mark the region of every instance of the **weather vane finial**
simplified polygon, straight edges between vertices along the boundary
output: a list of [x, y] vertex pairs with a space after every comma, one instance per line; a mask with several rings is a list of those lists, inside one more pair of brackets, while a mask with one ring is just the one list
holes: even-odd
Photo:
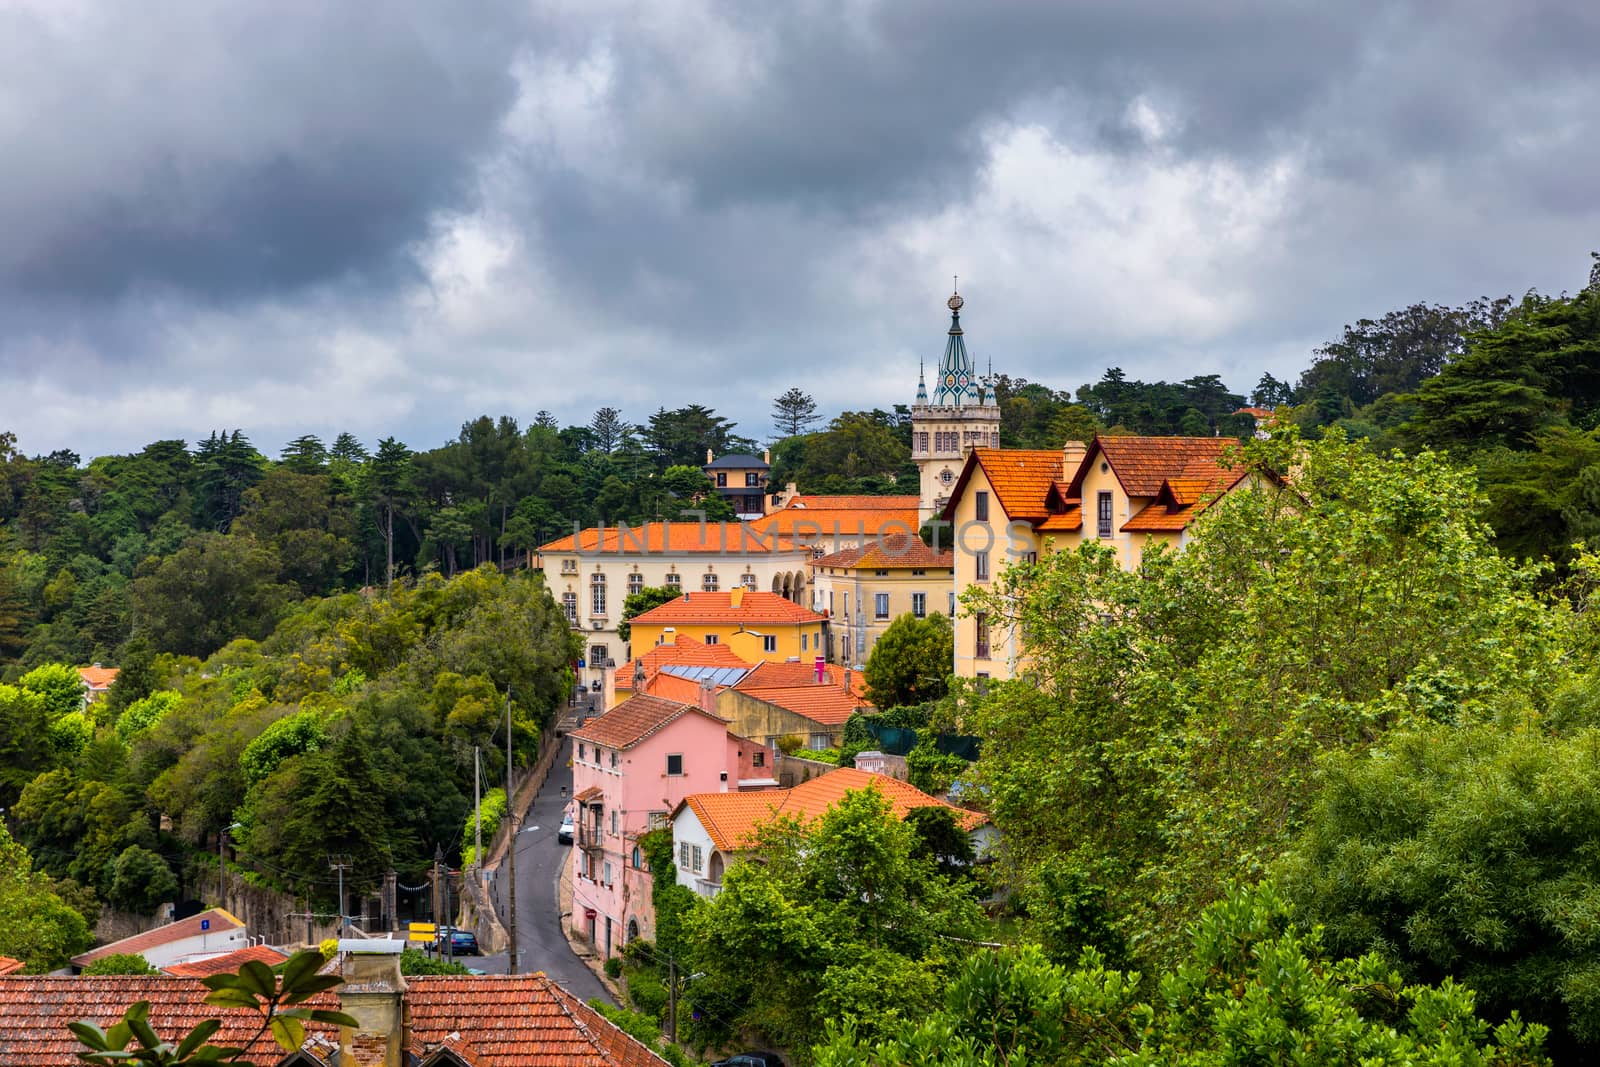
[[958, 292], [958, 275], [953, 275], [953, 292]]

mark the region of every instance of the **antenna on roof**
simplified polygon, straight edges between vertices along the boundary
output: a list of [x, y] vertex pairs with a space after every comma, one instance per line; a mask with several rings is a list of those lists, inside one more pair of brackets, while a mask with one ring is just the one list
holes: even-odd
[[958, 292], [958, 275], [953, 275], [953, 292]]

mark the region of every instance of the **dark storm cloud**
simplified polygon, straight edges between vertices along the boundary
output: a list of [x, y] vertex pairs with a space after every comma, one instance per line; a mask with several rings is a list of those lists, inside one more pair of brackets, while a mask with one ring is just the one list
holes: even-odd
[[0, 284], [35, 293], [111, 299], [138, 285], [168, 286], [204, 297], [251, 298], [343, 275], [394, 270], [403, 247], [423, 236], [431, 213], [471, 196], [472, 159], [486, 148], [515, 88], [507, 68], [523, 24], [501, 5], [389, 3], [366, 11], [344, 4], [169, 4], [84, 7], [62, 4], [0, 11], [0, 89], [6, 101], [0, 125], [0, 157], [6, 160], [0, 204]]

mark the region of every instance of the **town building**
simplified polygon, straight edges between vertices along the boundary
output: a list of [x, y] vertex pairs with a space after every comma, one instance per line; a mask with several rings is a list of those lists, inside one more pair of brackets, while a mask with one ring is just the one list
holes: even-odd
[[928, 806], [946, 807], [974, 844], [974, 852], [980, 857], [989, 854], [998, 835], [984, 814], [952, 806], [896, 779], [851, 768], [839, 768], [791, 788], [757, 793], [700, 793], [687, 795], [671, 813], [677, 883], [703, 896], [712, 897], [720, 891], [727, 868], [752, 852], [756, 830], [776, 817], [797, 817], [806, 822], [819, 818], [851, 792], [869, 788], [881, 789], [896, 816], [903, 819], [911, 810]]
[[236, 972], [244, 963], [254, 960], [275, 968], [289, 959], [288, 955], [269, 945], [256, 944], [219, 955], [206, 957], [202, 959], [172, 964], [159, 968], [164, 973], [178, 977], [203, 978], [216, 974]]
[[[1062, 451], [977, 448], [969, 455], [942, 514], [955, 555], [955, 588], [988, 587], [997, 581], [1006, 566], [1094, 540], [1111, 548], [1124, 569], [1137, 569], [1147, 548], [1160, 544], [1180, 549], [1187, 541], [1191, 524], [1218, 498], [1256, 477], [1231, 455], [1241, 442], [1231, 438], [1181, 437], [1097, 437], [1087, 445], [1069, 441]], [[1020, 651], [1016, 631], [980, 612], [957, 618], [955, 626], [955, 673], [964, 678], [1009, 678], [1017, 674]]]
[[85, 708], [97, 702], [108, 694], [119, 673], [119, 668], [106, 668], [99, 663], [95, 663], [90, 666], [77, 668], [84, 690], [84, 704]]
[[742, 659], [726, 644], [709, 645], [684, 633], [677, 633], [674, 641], [652, 646], [614, 671], [605, 702], [606, 711], [633, 695], [637, 679], [643, 681], [646, 690], [657, 696], [691, 702], [698, 700], [699, 683], [702, 678], [710, 677], [716, 686], [731, 685], [756, 665]]
[[800, 495], [796, 494], [763, 518], [749, 523], [750, 527], [766, 536], [776, 536], [809, 548], [815, 556], [869, 544], [879, 540], [915, 535], [919, 528], [918, 497], [906, 495]]
[[708, 449], [704, 471], [711, 480], [716, 493], [727, 500], [740, 520], [758, 519], [770, 510], [767, 489], [768, 476], [770, 471], [770, 451], [764, 451], [761, 457], [744, 454], [728, 454], [715, 458], [712, 450]]
[[895, 619], [907, 614], [921, 619], [933, 614], [955, 616], [954, 555], [948, 548], [936, 552], [915, 535], [886, 538], [882, 541], [833, 553], [813, 561], [810, 566], [813, 609], [829, 616], [831, 640], [826, 654], [830, 662], [864, 665], [879, 637]]
[[244, 1048], [239, 1063], [267, 1067], [521, 1067], [558, 1063], [567, 1067], [665, 1067], [667, 1062], [542, 973], [523, 975], [401, 976], [399, 964], [401, 941], [379, 940], [365, 943], [340, 942], [339, 968], [347, 984], [309, 999], [305, 1006], [343, 1011], [358, 1020], [359, 1026], [342, 1028], [312, 1021], [300, 1049], [285, 1053], [261, 1027], [261, 1016], [254, 1011], [205, 1005], [210, 990], [197, 978], [169, 976], [44, 977], [19, 975], [0, 977], [0, 1067], [77, 1067], [82, 1046], [67, 1024], [87, 1019], [106, 1029], [120, 1021], [125, 1009], [140, 1001], [149, 1003], [149, 1020], [163, 1039], [176, 1041], [207, 1018], [223, 1024], [210, 1040], [214, 1045]]
[[957, 292], [946, 301], [952, 318], [931, 395], [923, 372], [919, 370], [918, 388], [912, 410], [912, 458], [920, 471], [919, 524], [941, 514], [967, 454], [975, 447], [999, 448], [1000, 410], [989, 378], [980, 378], [973, 360], [968, 354], [959, 315], [965, 301]]
[[737, 588], [768, 590], [801, 604], [806, 603], [806, 569], [813, 554], [779, 536], [763, 534], [742, 523], [652, 522], [640, 525], [591, 528], [548, 543], [539, 549], [547, 585], [572, 627], [584, 636], [584, 653], [578, 681], [597, 693], [603, 689], [606, 674], [631, 655], [618, 630], [625, 597], [648, 587], [663, 587], [692, 592], [717, 592]]
[[650, 829], [667, 826], [669, 813], [688, 793], [773, 787], [769, 755], [762, 745], [731, 733], [725, 720], [717, 714], [713, 687], [703, 685], [698, 703], [667, 700], [647, 692], [638, 693], [573, 732], [574, 847], [576, 854], [572, 922], [600, 954], [609, 958], [629, 939], [655, 937], [650, 873], [636, 840]]
[[193, 962], [228, 953], [249, 946], [249, 936], [245, 923], [224, 909], [213, 908], [199, 913], [96, 948], [72, 958], [71, 964], [80, 970], [101, 957], [117, 954], [140, 954], [153, 967], [159, 969], [180, 963]]
[[752, 663], [812, 657], [824, 653], [826, 617], [784, 597], [770, 593], [735, 587], [728, 591], [692, 592], [640, 614], [631, 620], [631, 646], [641, 654], [656, 645], [672, 644], [685, 636], [708, 645], [727, 644], [739, 659]]
[[775, 749], [783, 737], [799, 737], [803, 748], [817, 750], [837, 747], [842, 739], [843, 726], [853, 712], [874, 710], [866, 698], [863, 674], [846, 666], [827, 665], [814, 656], [811, 662], [762, 663], [718, 692], [716, 708], [734, 732]]

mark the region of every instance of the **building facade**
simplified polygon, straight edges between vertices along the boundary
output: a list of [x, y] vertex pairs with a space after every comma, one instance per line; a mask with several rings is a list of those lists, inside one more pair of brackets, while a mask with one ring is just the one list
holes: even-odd
[[918, 538], [889, 539], [864, 548], [852, 548], [817, 559], [811, 565], [812, 608], [829, 616], [831, 637], [827, 654], [829, 662], [864, 666], [878, 638], [894, 620], [908, 614], [921, 619], [937, 614], [953, 618], [955, 610], [954, 557], [950, 550], [935, 551]]
[[739, 588], [781, 591], [798, 605], [806, 602], [806, 572], [813, 553], [785, 538], [756, 531], [741, 523], [652, 522], [641, 525], [591, 528], [541, 546], [540, 554], [547, 584], [572, 627], [584, 636], [584, 652], [578, 680], [594, 692], [603, 691], [606, 673], [632, 655], [617, 631], [626, 596], [647, 587], [667, 587], [689, 592], [716, 592]]
[[761, 457], [743, 454], [729, 454], [717, 457], [708, 449], [704, 471], [711, 480], [716, 493], [727, 500], [740, 520], [759, 519], [770, 509], [767, 490], [770, 467], [770, 451], [764, 452]]
[[920, 470], [919, 521], [926, 521], [941, 513], [967, 454], [974, 447], [999, 447], [1000, 409], [988, 378], [980, 378], [966, 347], [959, 315], [965, 301], [955, 292], [947, 302], [952, 319], [931, 395], [924, 374], [920, 371], [916, 398], [912, 408], [912, 458]]
[[687, 592], [677, 599], [640, 614], [631, 621], [631, 646], [640, 656], [657, 645], [672, 645], [685, 638], [708, 645], [726, 644], [739, 659], [751, 663], [806, 659], [824, 652], [826, 618], [812, 610], [775, 594], [737, 587], [725, 592]]

